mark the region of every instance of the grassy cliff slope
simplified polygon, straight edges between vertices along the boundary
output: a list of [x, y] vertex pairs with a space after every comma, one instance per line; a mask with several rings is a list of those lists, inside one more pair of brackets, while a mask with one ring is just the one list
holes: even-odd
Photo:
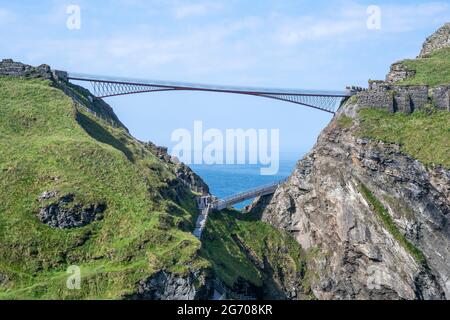
[[401, 63], [406, 66], [408, 70], [415, 71], [415, 76], [400, 82], [401, 85], [426, 85], [435, 86], [445, 84], [450, 84], [450, 48], [445, 48], [432, 53], [425, 57], [417, 59], [405, 60]]
[[[266, 285], [274, 276], [259, 265], [265, 261], [277, 272], [293, 276], [298, 274], [303, 277], [305, 268], [300, 247], [289, 237], [266, 224], [242, 215], [232, 215], [228, 212], [214, 214], [207, 228], [204, 246], [191, 234], [197, 214], [195, 195], [175, 178], [173, 164], [162, 161], [153, 154], [151, 149], [133, 138], [114, 115], [113, 122], [120, 124], [113, 127], [106, 122], [75, 106], [72, 100], [61, 91], [53, 87], [51, 81], [0, 77], [0, 299], [120, 299], [135, 292], [139, 281], [162, 269], [179, 274], [202, 269], [213, 270], [217, 277], [232, 289], [240, 279], [259, 287]], [[67, 210], [93, 207], [100, 203], [105, 209], [102, 218], [81, 227], [62, 229], [44, 223], [38, 218], [42, 209], [56, 204], [60, 198], [70, 194], [74, 201], [65, 205]], [[81, 268], [81, 290], [68, 290], [66, 283], [69, 275], [67, 271], [72, 264]], [[78, 87], [74, 87], [80, 100], [84, 101], [88, 92]], [[110, 110], [98, 105], [102, 117], [111, 116]]]
[[440, 165], [446, 168], [450, 168], [450, 112], [446, 111], [436, 111], [429, 113], [422, 111], [417, 111], [410, 115], [399, 113], [393, 114], [383, 110], [375, 109], [362, 109], [359, 113], [361, 121], [360, 135], [389, 143], [395, 143], [400, 145], [405, 153], [427, 165]]
[[[0, 298], [37, 298], [41, 299], [70, 298], [119, 298], [135, 290], [135, 283], [162, 268], [182, 273], [189, 268], [201, 268], [209, 264], [196, 255], [201, 243], [190, 234], [196, 214], [194, 196], [186, 189], [183, 195], [173, 193], [169, 185], [175, 178], [168, 164], [161, 162], [142, 144], [133, 139], [125, 129], [112, 128], [89, 114], [78, 111], [74, 106], [72, 100], [43, 80], [26, 80], [15, 78], [0, 78], [0, 273], [6, 280], [0, 287]], [[104, 218], [81, 228], [65, 229], [52, 228], [38, 220], [37, 214], [43, 206], [51, 204], [54, 199], [38, 201], [39, 196], [48, 191], [55, 191], [58, 195], [73, 194], [75, 204], [84, 206], [97, 203], [106, 205]], [[82, 290], [67, 290], [66, 285], [66, 269], [71, 265], [80, 266], [82, 274]]]

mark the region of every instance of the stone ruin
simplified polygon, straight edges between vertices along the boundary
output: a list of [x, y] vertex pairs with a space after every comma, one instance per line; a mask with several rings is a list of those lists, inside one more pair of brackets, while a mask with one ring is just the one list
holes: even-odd
[[370, 108], [379, 108], [387, 110], [391, 112], [398, 112], [411, 113], [416, 110], [421, 110], [431, 105], [440, 110], [445, 110], [450, 111], [450, 85], [433, 87], [430, 87], [426, 85], [404, 86], [392, 84], [384, 81], [371, 81], [369, 84], [369, 90], [361, 92], [357, 94], [359, 105]]
[[0, 62], [0, 76], [18, 77], [27, 78], [40, 78], [49, 80], [53, 79], [53, 74], [50, 66], [44, 64], [37, 67], [35, 67], [17, 62], [16, 62], [11, 59], [5, 59]]
[[[440, 110], [445, 110], [450, 111], [450, 85], [444, 85], [431, 87], [427, 85], [399, 85], [397, 83], [415, 76], [415, 71], [408, 69], [406, 65], [401, 62], [397, 62], [392, 65], [385, 81], [369, 81], [369, 87], [367, 91], [360, 91], [357, 93], [358, 103], [361, 106], [371, 108], [379, 108], [387, 110], [391, 112], [399, 112], [410, 113], [416, 110], [420, 110], [432, 106]], [[435, 33], [426, 40], [419, 58], [424, 58], [432, 52], [446, 48], [450, 48], [450, 23], [447, 23]]]

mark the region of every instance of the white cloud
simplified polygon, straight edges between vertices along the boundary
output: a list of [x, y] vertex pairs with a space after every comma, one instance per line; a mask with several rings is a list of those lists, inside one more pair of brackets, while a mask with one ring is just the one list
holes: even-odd
[[182, 4], [175, 6], [174, 11], [175, 18], [180, 19], [191, 17], [202, 16], [219, 10], [223, 7], [220, 3], [216, 2], [217, 3], [211, 2], [204, 2], [200, 3]]
[[[273, 37], [277, 42], [284, 45], [293, 46], [298, 45], [307, 41], [314, 41], [339, 39], [344, 41], [361, 40], [361, 37], [368, 37], [372, 31], [368, 30], [366, 24], [368, 16], [366, 11], [367, 7], [353, 2], [349, 2], [344, 5], [337, 7], [330, 7], [328, 10], [321, 13], [320, 18], [316, 16], [300, 16], [272, 15], [272, 24], [275, 30]], [[389, 5], [381, 6], [381, 10], [382, 28], [379, 32], [388, 33], [407, 32], [429, 26], [431, 24], [440, 24], [450, 21], [450, 4], [442, 2], [434, 2], [423, 4], [411, 4]]]
[[[197, 3], [197, 5], [206, 4], [206, 7], [190, 7], [175, 1], [165, 7], [170, 16], [167, 24], [130, 25], [115, 33], [94, 33], [80, 37], [74, 36], [55, 38], [39, 37], [35, 39], [30, 36], [14, 40], [15, 46], [2, 49], [9, 56], [26, 56], [34, 63], [61, 61], [62, 67], [81, 72], [114, 74], [128, 76], [175, 79], [195, 81], [205, 78], [217, 82], [235, 82], [235, 78], [244, 75], [255, 79], [267, 77], [267, 69], [280, 76], [285, 71], [287, 75], [294, 69], [308, 68], [309, 64], [335, 64], [332, 55], [337, 46], [347, 47], [348, 42], [369, 41], [377, 31], [371, 31], [366, 29], [367, 7], [349, 2], [342, 6], [330, 6], [327, 10], [311, 16], [293, 12], [277, 13], [266, 13], [261, 15], [230, 19], [225, 15], [205, 23], [189, 23], [189, 29], [181, 30], [179, 26], [171, 27], [173, 14], [178, 12], [179, 19], [206, 14], [218, 9], [208, 8], [208, 2]], [[423, 5], [388, 5], [382, 7], [383, 28], [380, 35], [406, 31], [424, 26], [428, 28], [431, 24], [450, 16], [449, 5], [441, 2]], [[130, 1], [136, 5], [146, 5], [139, 0], [115, 0], [119, 1]], [[20, 26], [21, 34], [31, 34], [24, 31], [32, 24]], [[14, 36], [4, 32], [5, 38]], [[231, 81], [227, 80], [227, 74]]]
[[382, 11], [383, 29], [387, 32], [406, 32], [418, 29], [433, 24], [442, 24], [450, 21], [450, 4], [442, 2], [430, 2], [430, 3], [411, 5], [389, 5], [380, 7]]
[[325, 38], [337, 37], [354, 33], [364, 27], [365, 20], [318, 20], [310, 18], [303, 19], [300, 19], [292, 23], [286, 23], [281, 26], [274, 36], [275, 39], [282, 44], [289, 45], [296, 45], [303, 42], [311, 40], [322, 40]]

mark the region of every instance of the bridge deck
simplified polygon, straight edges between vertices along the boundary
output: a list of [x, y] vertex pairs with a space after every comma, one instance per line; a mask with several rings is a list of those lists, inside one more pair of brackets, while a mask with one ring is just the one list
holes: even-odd
[[343, 98], [353, 95], [348, 91], [313, 90], [304, 89], [268, 88], [240, 86], [217, 85], [194, 83], [157, 80], [150, 80], [121, 77], [116, 77], [96, 75], [92, 75], [77, 73], [68, 73], [68, 77], [70, 80], [121, 84], [125, 84], [141, 86], [150, 86], [171, 89], [188, 90], [199, 90], [221, 92], [244, 93], [254, 93], [279, 95], [283, 94], [288, 95], [299, 95], [304, 96], [306, 95], [317, 96], [342, 97]]
[[283, 181], [270, 184], [247, 191], [240, 193], [224, 199], [218, 200], [212, 203], [212, 209], [220, 211], [242, 202], [259, 197], [271, 194], [273, 194], [281, 184], [285, 182], [284, 179]]
[[275, 193], [275, 192], [280, 185], [287, 180], [285, 180], [256, 188], [252, 190], [240, 193], [236, 195], [223, 199], [214, 201], [205, 205], [201, 207], [201, 211], [197, 220], [195, 229], [193, 234], [199, 239], [201, 239], [202, 233], [205, 228], [207, 223], [208, 217], [211, 211], [218, 211], [223, 210], [241, 202], [263, 196]]
[[315, 90], [263, 88], [238, 86], [215, 85], [192, 83], [155, 80], [148, 80], [92, 75], [73, 73], [65, 73], [62, 71], [57, 71], [58, 74], [67, 74], [67, 80], [89, 82], [92, 86], [95, 97], [102, 98], [141, 93], [173, 91], [196, 91], [226, 93], [238, 94], [255, 96], [283, 101], [308, 107], [334, 114], [341, 105], [343, 101], [356, 93], [350, 89], [343, 91]]

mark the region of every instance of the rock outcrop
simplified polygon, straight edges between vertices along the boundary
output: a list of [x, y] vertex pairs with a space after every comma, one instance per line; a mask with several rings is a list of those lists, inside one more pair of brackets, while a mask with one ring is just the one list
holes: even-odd
[[10, 59], [5, 59], [0, 62], [0, 76], [7, 76], [16, 77], [31, 78], [54, 79], [50, 68], [48, 65], [43, 65], [36, 67], [30, 66], [19, 62], [15, 62]]
[[[369, 89], [356, 94], [360, 105], [369, 108], [381, 108], [393, 112], [399, 112], [410, 113], [416, 110], [423, 110], [431, 106], [441, 110], [445, 110], [450, 111], [450, 85], [446, 84], [437, 86], [419, 85], [402, 85], [402, 81], [413, 78], [417, 75], [415, 70], [410, 70], [404, 61], [393, 63], [387, 76], [385, 81], [369, 81]], [[429, 54], [441, 49], [450, 47], [450, 22], [440, 29], [434, 34], [424, 43], [422, 51], [418, 59], [426, 58]]]
[[[85, 206], [79, 203], [74, 203], [74, 196], [70, 194], [58, 198], [58, 201], [41, 208], [37, 216], [41, 222], [53, 228], [66, 229], [78, 228], [103, 219], [103, 214], [106, 209], [106, 204], [101, 203]], [[38, 199], [41, 201], [49, 200], [56, 197], [56, 192], [46, 192]]]
[[188, 187], [193, 191], [205, 195], [209, 195], [209, 189], [208, 185], [204, 182], [202, 178], [196, 174], [193, 170], [177, 159], [168, 154], [168, 147], [161, 147], [156, 145], [151, 142], [146, 142], [146, 147], [161, 160], [167, 163], [175, 164], [174, 172], [178, 180], [184, 185]]
[[0, 286], [6, 286], [8, 284], [9, 280], [7, 276], [1, 273], [0, 274]]
[[390, 71], [386, 77], [386, 82], [391, 84], [406, 80], [410, 78], [413, 78], [416, 74], [417, 73], [413, 70], [409, 70], [405, 64], [401, 62], [398, 62], [391, 65]]
[[421, 59], [432, 53], [438, 50], [446, 48], [450, 48], [450, 23], [447, 23], [425, 41], [421, 52], [419, 56]]
[[212, 285], [211, 279], [207, 279], [206, 275], [200, 272], [194, 273], [191, 272], [186, 275], [178, 275], [164, 271], [160, 271], [148, 279], [139, 282], [137, 293], [127, 298], [137, 300], [208, 300], [214, 295], [214, 289]]

